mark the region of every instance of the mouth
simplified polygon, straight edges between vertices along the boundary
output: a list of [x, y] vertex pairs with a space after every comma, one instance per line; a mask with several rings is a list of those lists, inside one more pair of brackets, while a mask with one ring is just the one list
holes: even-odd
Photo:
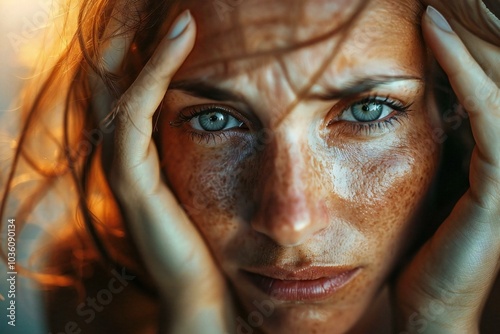
[[276, 267], [268, 267], [268, 268], [252, 270], [242, 270], [243, 274], [250, 283], [273, 299], [286, 302], [307, 302], [320, 301], [330, 297], [345, 286], [357, 276], [361, 270], [361, 267], [308, 267], [297, 270], [288, 270]]

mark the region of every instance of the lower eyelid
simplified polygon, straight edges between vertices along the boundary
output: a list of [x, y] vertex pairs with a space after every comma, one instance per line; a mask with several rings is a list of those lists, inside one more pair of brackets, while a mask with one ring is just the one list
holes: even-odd
[[408, 111], [401, 112], [395, 111], [394, 113], [387, 117], [378, 121], [362, 123], [361, 122], [341, 121], [331, 123], [328, 127], [334, 126], [335, 129], [332, 129], [332, 136], [336, 137], [340, 135], [349, 137], [352, 136], [356, 137], [363, 136], [367, 137], [386, 134], [404, 124], [406, 117], [408, 117]]
[[209, 132], [202, 133], [195, 131], [190, 131], [189, 134], [192, 140], [198, 142], [198, 144], [210, 144], [211, 141], [213, 145], [214, 144], [217, 144], [218, 139], [219, 140], [223, 140], [226, 135], [225, 133], [221, 133]]

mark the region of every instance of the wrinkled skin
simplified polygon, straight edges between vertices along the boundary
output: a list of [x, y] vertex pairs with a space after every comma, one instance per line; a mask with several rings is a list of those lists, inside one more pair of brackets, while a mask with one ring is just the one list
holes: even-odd
[[[110, 159], [108, 181], [158, 293], [160, 332], [169, 334], [242, 332], [242, 321], [248, 321], [255, 331], [270, 333], [359, 333], [374, 332], [479, 333], [479, 323], [485, 302], [498, 271], [500, 252], [500, 154], [500, 96], [497, 60], [500, 53], [497, 30], [477, 30], [484, 25], [477, 20], [480, 8], [471, 6], [473, 0], [452, 2], [431, 1], [449, 21], [431, 7], [422, 16], [412, 2], [371, 1], [365, 11], [346, 1], [237, 1], [223, 17], [211, 8], [218, 2], [182, 1], [194, 14], [170, 12], [158, 45], [136, 79], [117, 100], [97, 93], [92, 98], [96, 116], [115, 115], [113, 141], [103, 142], [103, 156]], [[436, 171], [439, 148], [431, 130], [437, 125], [437, 112], [423, 78], [430, 79], [421, 35], [447, 77], [469, 120], [476, 145], [470, 161], [469, 188], [442, 224], [393, 281], [394, 300], [384, 300], [395, 316], [380, 315], [382, 302], [375, 299], [395, 265], [424, 222], [417, 213]], [[260, 292], [240, 274], [247, 271], [275, 277], [280, 269], [304, 280], [331, 266], [341, 270], [352, 269], [350, 279], [327, 298], [306, 298], [315, 291], [280, 299]], [[108, 70], [120, 76], [134, 34], [112, 34], [137, 13], [127, 7], [126, 14], [115, 13], [104, 33], [103, 56]], [[105, 91], [104, 82], [91, 73], [92, 92]], [[383, 114], [382, 124], [360, 124], [359, 119]], [[255, 303], [269, 306], [264, 318], [256, 319]], [[392, 318], [396, 326], [374, 327]], [[213, 114], [205, 113], [208, 102]]]
[[[158, 125], [161, 135], [158, 143], [164, 173], [172, 190], [201, 233], [221, 269], [233, 287], [244, 310], [243, 318], [256, 309], [252, 302], [270, 299], [248, 282], [239, 271], [274, 266], [293, 270], [306, 266], [338, 266], [361, 269], [347, 285], [325, 300], [301, 303], [274, 301], [272, 315], [265, 319], [263, 328], [270, 333], [342, 333], [355, 326], [376, 298], [399, 257], [411, 242], [415, 225], [425, 223], [415, 218], [438, 166], [439, 146], [432, 136], [438, 114], [424, 84], [427, 59], [419, 25], [419, 7], [412, 1], [373, 1], [361, 12], [356, 22], [349, 19], [360, 3], [349, 1], [311, 1], [301, 8], [300, 1], [255, 1], [247, 0], [222, 15], [214, 9], [211, 2], [187, 1], [198, 26], [197, 41], [193, 51], [174, 78], [167, 94]], [[406, 112], [390, 111], [368, 130], [366, 124], [339, 119], [353, 103], [374, 96], [390, 99], [410, 108]], [[180, 121], [179, 113], [189, 116], [195, 106], [219, 106], [229, 111], [243, 126], [212, 133], [192, 129], [196, 119]], [[382, 78], [389, 82], [365, 91], [324, 98], [327, 91], [344, 89], [359, 78], [376, 80]], [[191, 88], [194, 81], [230, 92], [233, 96], [207, 96]], [[339, 28], [345, 29], [338, 33], [330, 33]]]

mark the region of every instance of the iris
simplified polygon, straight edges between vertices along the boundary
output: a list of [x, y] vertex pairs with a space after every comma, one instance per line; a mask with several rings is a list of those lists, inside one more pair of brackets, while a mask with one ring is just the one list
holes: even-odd
[[355, 119], [360, 122], [372, 122], [378, 120], [381, 116], [384, 110], [384, 105], [380, 103], [376, 102], [369, 102], [367, 103], [352, 105], [351, 110], [352, 114]]
[[224, 129], [227, 125], [229, 121], [229, 116], [224, 113], [216, 111], [207, 112], [199, 115], [198, 121], [203, 130], [208, 131], [220, 131]]

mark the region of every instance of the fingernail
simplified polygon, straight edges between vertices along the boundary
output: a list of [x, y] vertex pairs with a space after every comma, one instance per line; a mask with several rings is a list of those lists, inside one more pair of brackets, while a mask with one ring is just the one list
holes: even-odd
[[446, 19], [438, 10], [431, 6], [428, 6], [426, 11], [428, 16], [429, 16], [434, 23], [435, 24], [442, 30], [449, 33], [453, 32], [453, 30]]
[[184, 32], [191, 21], [191, 15], [189, 10], [186, 10], [178, 16], [171, 28], [167, 36], [169, 40], [170, 39], [174, 39], [178, 37]]

